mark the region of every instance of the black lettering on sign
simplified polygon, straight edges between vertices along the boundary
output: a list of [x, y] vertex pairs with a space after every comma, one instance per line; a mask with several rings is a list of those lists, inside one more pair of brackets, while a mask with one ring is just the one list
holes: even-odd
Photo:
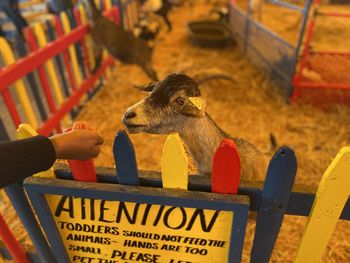
[[[145, 225], [153, 221], [153, 226], [157, 227], [160, 224], [164, 224], [167, 228], [174, 229], [183, 229], [188, 231], [192, 230], [195, 224], [199, 224], [204, 232], [210, 232], [212, 229], [219, 215], [220, 211], [215, 211], [211, 217], [202, 209], [195, 209], [191, 212], [182, 207], [174, 206], [170, 207], [147, 204], [133, 203], [132, 206], [124, 204], [126, 202], [119, 202], [110, 209], [107, 204], [112, 205], [106, 200], [101, 200], [98, 206], [95, 208], [95, 200], [90, 198], [90, 220], [94, 220], [97, 215], [99, 222], [112, 223], [114, 222], [119, 223], [125, 220], [130, 224], [137, 224]], [[55, 216], [59, 217], [64, 213], [68, 213], [70, 218], [74, 218], [74, 210], [73, 197], [62, 196], [55, 211]], [[84, 219], [89, 216], [87, 216], [86, 206], [87, 200], [81, 198], [81, 218]], [[115, 218], [111, 218], [107, 219], [107, 215], [116, 214]], [[145, 210], [140, 210], [140, 205], [145, 205]], [[154, 213], [150, 213], [152, 207]], [[105, 211], [109, 211], [111, 213], [106, 213]]]
[[95, 220], [95, 212], [94, 210], [95, 206], [94, 201], [95, 201], [94, 199], [90, 199], [90, 220]]
[[156, 219], [154, 221], [153, 226], [157, 226], [160, 219], [163, 211], [165, 207], [163, 205], [159, 208], [158, 213]]
[[[70, 218], [74, 218], [73, 200], [73, 197], [62, 196], [61, 200], [60, 200], [56, 209], [55, 214], [56, 217], [60, 217], [62, 212], [68, 212], [70, 217]], [[68, 197], [69, 201], [68, 204], [68, 208], [64, 208], [64, 205]]]
[[157, 243], [153, 243], [144, 241], [128, 240], [125, 240], [123, 244], [124, 247], [134, 247], [139, 248], [154, 249], [158, 249], [158, 245]]
[[81, 198], [81, 218], [84, 219], [86, 218], [85, 205], [85, 198]]
[[103, 259], [101, 258], [96, 258], [98, 261], [98, 263], [118, 263], [118, 261], [114, 260]]
[[152, 204], [147, 204], [145, 210], [141, 224], [144, 225], [146, 225], [146, 223], [150, 209], [152, 206]]
[[179, 242], [181, 241], [183, 237], [181, 236], [171, 235], [167, 235], [163, 234], [161, 240], [164, 241]]
[[161, 248], [161, 250], [162, 250], [172, 251], [181, 252], [181, 246], [170, 245], [164, 244], [163, 244]]
[[[168, 227], [168, 228], [175, 229], [180, 229], [184, 227], [186, 223], [186, 220], [187, 218], [185, 209], [181, 207], [171, 207], [171, 208], [167, 210], [165, 214], [163, 219], [164, 223], [164, 225]], [[182, 220], [181, 222], [178, 226], [174, 227], [176, 226], [173, 227], [169, 225], [169, 217], [172, 211], [173, 211], [177, 208], [179, 208], [182, 214], [182, 218], [181, 216], [179, 217], [183, 219]]]
[[186, 229], [187, 230], [191, 230], [197, 217], [199, 216], [203, 232], [210, 232], [219, 214], [219, 211], [215, 211], [215, 212], [207, 227], [206, 225], [206, 221], [204, 211], [201, 209], [196, 209]]
[[79, 252], [88, 253], [97, 254], [101, 254], [101, 249], [99, 248], [85, 246], [69, 245], [69, 248], [68, 249], [72, 251]]
[[135, 224], [136, 222], [138, 210], [140, 205], [139, 203], [135, 204], [132, 217], [130, 215], [128, 211], [124, 202], [120, 202], [119, 205], [116, 220], [117, 223], [120, 223], [123, 212], [124, 213], [127, 219], [130, 224]]
[[149, 262], [152, 263], [160, 263], [159, 258], [160, 260], [160, 255], [155, 254], [151, 254], [136, 252], [129, 252], [117, 250], [113, 250], [112, 254], [110, 258], [117, 258], [122, 260], [131, 261]]
[[84, 256], [74, 255], [73, 258], [73, 262], [87, 263], [91, 263], [95, 261], [94, 260], [95, 258], [88, 257]]
[[74, 234], [70, 233], [66, 238], [66, 240], [73, 241], [86, 242], [90, 243], [107, 244], [111, 244], [111, 242], [110, 238], [106, 237], [102, 237], [89, 235], [79, 234]]
[[109, 223], [113, 222], [114, 221], [109, 221], [104, 219], [104, 212], [105, 210], [109, 210], [109, 209], [104, 207], [105, 205], [106, 200], [102, 200], [100, 203], [100, 214], [99, 221]]

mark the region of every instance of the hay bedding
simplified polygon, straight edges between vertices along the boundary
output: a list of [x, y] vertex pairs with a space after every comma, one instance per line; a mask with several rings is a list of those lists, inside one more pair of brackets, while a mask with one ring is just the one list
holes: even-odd
[[[163, 77], [172, 72], [183, 70], [189, 70], [194, 72], [207, 68], [215, 68], [228, 72], [234, 76], [238, 82], [234, 83], [218, 80], [208, 82], [202, 86], [202, 93], [207, 103], [207, 111], [216, 122], [229, 134], [247, 139], [261, 149], [268, 149], [269, 145], [268, 134], [273, 133], [276, 137], [279, 145], [288, 145], [295, 150], [298, 160], [298, 169], [296, 182], [308, 185], [317, 186], [323, 173], [333, 158], [341, 147], [349, 144], [350, 136], [350, 111], [342, 106], [334, 106], [330, 111], [326, 112], [304, 105], [287, 105], [277, 91], [261, 73], [250, 65], [244, 57], [239, 49], [233, 47], [217, 50], [202, 49], [191, 45], [187, 39], [186, 30], [186, 22], [209, 12], [209, 6], [199, 2], [194, 9], [180, 8], [171, 14], [171, 20], [174, 24], [174, 31], [162, 38], [156, 46], [153, 61], [159, 76]], [[105, 140], [100, 156], [95, 161], [96, 165], [114, 166], [112, 151], [113, 142], [116, 131], [124, 128], [121, 122], [122, 115], [128, 107], [140, 100], [145, 95], [131, 88], [131, 84], [143, 84], [149, 81], [142, 71], [135, 66], [117, 65], [112, 77], [92, 101], [87, 104], [78, 119], [87, 121], [93, 126], [104, 136]], [[286, 216], [270, 262], [292, 262], [306, 223], [306, 217]], [[162, 149], [166, 136], [143, 134], [130, 136], [136, 151], [139, 169], [152, 169], [159, 170]], [[350, 234], [349, 222], [340, 221], [332, 237], [324, 257], [324, 262], [334, 263], [349, 262], [350, 258], [350, 247], [348, 238]], [[248, 226], [243, 256], [243, 262], [249, 262], [249, 254], [254, 234], [255, 224], [250, 222]], [[23, 243], [30, 243], [26, 237], [19, 234]], [[9, 214], [9, 208], [3, 207], [3, 214]]]

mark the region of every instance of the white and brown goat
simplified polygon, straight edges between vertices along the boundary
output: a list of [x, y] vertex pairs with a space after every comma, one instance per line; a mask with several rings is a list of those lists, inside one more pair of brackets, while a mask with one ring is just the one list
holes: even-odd
[[258, 150], [246, 140], [239, 138], [231, 137], [221, 130], [218, 126], [205, 111], [203, 107], [198, 107], [194, 101], [202, 100], [199, 88], [199, 82], [191, 78], [184, 74], [178, 74], [174, 73], [169, 75], [164, 79], [160, 81], [151, 83], [139, 89], [151, 93], [147, 97], [127, 109], [123, 117], [123, 122], [129, 133], [168, 134], [174, 132], [178, 132], [192, 156], [197, 168], [197, 172], [202, 175], [211, 175], [213, 156], [221, 141], [226, 138], [231, 138], [236, 143], [241, 158], [242, 172], [241, 176], [243, 180], [263, 180], [266, 172], [267, 164], [267, 156]]

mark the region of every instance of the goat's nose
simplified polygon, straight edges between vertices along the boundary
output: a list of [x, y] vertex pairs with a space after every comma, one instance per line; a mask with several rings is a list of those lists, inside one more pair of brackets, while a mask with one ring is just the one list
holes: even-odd
[[127, 119], [131, 119], [137, 116], [137, 114], [136, 113], [132, 111], [129, 111], [125, 113], [124, 118]]

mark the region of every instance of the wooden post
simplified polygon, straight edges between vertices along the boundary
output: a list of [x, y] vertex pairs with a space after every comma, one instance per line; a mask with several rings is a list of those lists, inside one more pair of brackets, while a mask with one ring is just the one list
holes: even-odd
[[[73, 71], [76, 78], [76, 83], [78, 87], [81, 86], [82, 82], [83, 82], [77, 59], [76, 49], [75, 51], [74, 46], [75, 45], [71, 45], [68, 49], [69, 51], [71, 62], [73, 67]], [[71, 28], [67, 14], [66, 15], [63, 11], [60, 15], [62, 25], [64, 34], [68, 34], [71, 32]]]
[[17, 241], [15, 237], [9, 228], [2, 216], [0, 214], [0, 235], [1, 239], [10, 253], [12, 257], [12, 258], [15, 262], [24, 263], [30, 263], [30, 261], [22, 245]]
[[291, 193], [295, 178], [297, 166], [297, 162], [293, 150], [284, 146], [277, 151], [271, 160], [268, 169], [262, 193], [260, 206], [258, 210], [255, 235], [253, 246], [251, 253], [251, 263], [268, 263], [284, 217], [288, 204], [289, 198]]
[[168, 136], [163, 148], [163, 152], [161, 160], [161, 165], [163, 188], [175, 188], [180, 189], [187, 190], [188, 186], [188, 177], [189, 173], [188, 166], [188, 159], [181, 139], [179, 134], [175, 133]]
[[[35, 103], [39, 111], [40, 116], [43, 121], [44, 121], [48, 118], [44, 105], [43, 100], [40, 95], [39, 88], [37, 84], [33, 73], [30, 73], [27, 75], [27, 79], [34, 97], [35, 101]], [[18, 52], [20, 56], [20, 57], [24, 57], [27, 55], [27, 51], [25, 45], [25, 43], [20, 35], [16, 33], [15, 36], [15, 40]]]
[[241, 162], [237, 148], [234, 141], [228, 139], [224, 139], [221, 143], [216, 152], [213, 159], [212, 176], [212, 192], [218, 193], [231, 194], [237, 194], [240, 180], [241, 170]]
[[[54, 94], [59, 105], [61, 105], [64, 103], [64, 99], [62, 91], [57, 77], [57, 73], [55, 69], [54, 64], [52, 59], [49, 59], [45, 64], [46, 69], [51, 81], [50, 83], [52, 84]], [[43, 25], [42, 25], [38, 23], [34, 25], [34, 32], [36, 36], [38, 43], [39, 47], [44, 47], [47, 45], [47, 41], [45, 35]], [[65, 125], [68, 127], [71, 121], [67, 116], [63, 119]]]
[[[67, 81], [66, 80], [64, 71], [63, 64], [61, 57], [58, 55], [53, 59], [55, 59], [58, 71], [60, 76], [61, 82], [63, 86], [63, 89], [65, 97], [69, 97], [71, 92], [70, 92]], [[49, 39], [49, 41], [54, 41], [56, 38], [55, 33], [53, 27], [50, 22], [51, 21], [46, 21], [46, 26]]]
[[[92, 39], [91, 34], [87, 34], [85, 38], [86, 45], [87, 47], [88, 57], [89, 61], [90, 69], [91, 70], [95, 68], [95, 58], [93, 50], [93, 43]], [[85, 9], [83, 5], [79, 5], [78, 8], [80, 16], [81, 21], [80, 19], [82, 25], [86, 25], [88, 22], [86, 13]]]
[[[78, 160], [68, 160], [72, 173], [74, 179], [78, 181], [89, 182], [97, 182], [96, 170], [95, 169], [94, 163], [92, 159], [84, 161]], [[75, 122], [73, 126], [72, 130], [88, 130], [90, 129], [86, 123], [84, 122]]]
[[[19, 79], [21, 80], [17, 80], [14, 84], [17, 95], [27, 117], [29, 122], [34, 128], [38, 128], [38, 121], [36, 117], [27, 93], [23, 80]], [[0, 52], [6, 65], [10, 65], [14, 63], [15, 63], [15, 57], [9, 45], [5, 39], [1, 38], [0, 39]]]
[[127, 134], [123, 131], [118, 131], [114, 141], [113, 151], [116, 167], [118, 180], [120, 184], [131, 185], [140, 185], [138, 174], [137, 165], [134, 148]]
[[332, 234], [350, 194], [350, 176], [349, 172], [350, 166], [350, 147], [344, 147], [339, 152], [327, 169], [324, 174], [319, 185], [312, 208], [303, 237], [296, 256], [295, 263], [314, 262], [320, 262], [324, 251]]
[[[17, 130], [16, 137], [17, 135], [17, 139], [22, 139], [27, 138], [38, 135], [38, 133], [28, 124], [20, 124]], [[55, 176], [52, 166], [50, 169], [46, 171], [40, 172], [32, 176], [47, 178], [55, 178]]]

